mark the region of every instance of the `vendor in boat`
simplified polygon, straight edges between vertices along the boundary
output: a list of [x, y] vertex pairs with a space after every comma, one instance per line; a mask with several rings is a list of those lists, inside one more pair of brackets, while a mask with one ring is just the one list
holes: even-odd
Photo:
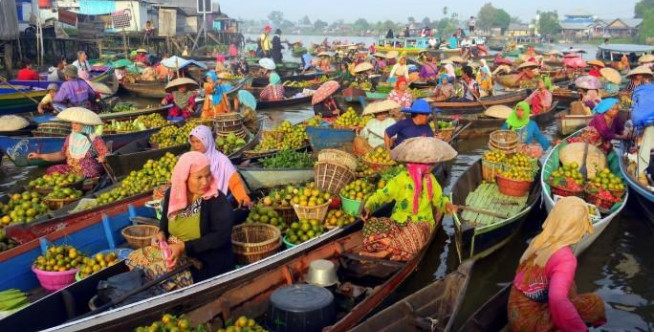
[[648, 67], [653, 70], [654, 66], [654, 54], [645, 54], [640, 57], [638, 61], [639, 66], [643, 66]]
[[462, 90], [463, 94], [461, 98], [457, 98], [456, 102], [457, 101], [468, 102], [478, 100], [480, 97], [479, 85], [474, 78], [473, 69], [469, 66], [464, 66], [462, 69], [462, 75], [461, 82]]
[[443, 73], [439, 75], [438, 84], [433, 91], [433, 96], [430, 98], [434, 101], [438, 102], [450, 100], [451, 98], [455, 97], [454, 85], [450, 83], [450, 79], [448, 75]]
[[596, 60], [592, 60], [587, 62], [587, 64], [591, 66], [591, 68], [588, 73], [588, 75], [598, 78], [602, 77], [600, 70], [605, 67], [605, 65], [602, 61]]
[[533, 239], [522, 256], [513, 281], [508, 302], [508, 318], [510, 331], [587, 331], [589, 326], [598, 327], [606, 322], [605, 307], [601, 298], [596, 293], [577, 294], [574, 279], [577, 263], [576, 257], [571, 247], [593, 232], [593, 228], [586, 203], [578, 197], [568, 196], [558, 201], [543, 224], [543, 231]]
[[215, 72], [220, 73], [225, 72], [229, 70], [229, 66], [225, 64], [226, 60], [226, 57], [222, 54], [218, 53], [216, 56], [216, 62], [215, 69], [214, 67]]
[[611, 151], [613, 147], [611, 141], [614, 139], [627, 139], [628, 135], [625, 131], [624, 123], [618, 116], [620, 107], [618, 99], [614, 98], [608, 98], [603, 100], [592, 110], [595, 115], [588, 124], [589, 127], [595, 128], [602, 138], [602, 144], [601, 146], [605, 152]]
[[518, 66], [517, 73], [518, 75], [517, 82], [530, 82], [535, 78], [537, 74], [536, 69], [539, 66], [534, 62], [525, 62]]
[[64, 71], [65, 67], [67, 64], [65, 57], [61, 57], [54, 65], [48, 69], [48, 75], [47, 77], [48, 81], [52, 82], [56, 82], [65, 81], [65, 76]]
[[537, 62], [535, 50], [533, 46], [530, 46], [527, 50], [522, 56], [523, 61], [527, 62], [531, 62], [535, 63]]
[[[130, 269], [137, 268], [143, 269], [147, 278], [152, 281], [178, 266], [186, 263], [189, 259], [201, 262], [201, 266], [194, 266], [175, 275], [158, 286], [161, 291], [172, 291], [213, 277], [235, 269], [235, 261], [232, 249], [231, 234], [234, 221], [233, 210], [226, 197], [218, 188], [218, 182], [212, 175], [210, 162], [206, 156], [195, 151], [182, 154], [173, 170], [171, 181], [171, 188], [166, 192], [162, 203], [163, 212], [160, 224], [160, 230], [153, 239], [152, 245], [133, 251], [124, 262]], [[161, 243], [165, 243], [172, 254], [167, 261], [163, 252]]]
[[649, 67], [640, 66], [635, 68], [629, 72], [626, 77], [630, 80], [626, 87], [626, 91], [630, 92], [630, 93], [634, 91], [638, 86], [645, 84], [651, 84], [654, 75], [652, 71]]
[[173, 104], [173, 107], [170, 108], [168, 112], [168, 117], [173, 118], [181, 117], [186, 118], [190, 117], [195, 111], [196, 102], [195, 99], [198, 93], [193, 90], [198, 88], [198, 84], [193, 80], [189, 78], [177, 78], [166, 85], [165, 90], [168, 94], [161, 100], [161, 105], [166, 105]]
[[18, 80], [31, 80], [38, 81], [39, 79], [39, 75], [37, 71], [33, 69], [33, 64], [31, 60], [27, 59], [23, 59], [22, 61], [22, 65], [21, 69], [18, 70], [16, 78]]
[[602, 90], [606, 91], [610, 95], [615, 95], [619, 94], [620, 90], [620, 83], [622, 82], [622, 78], [619, 72], [612, 68], [602, 68], [600, 71], [601, 76], [600, 81], [603, 83]]
[[204, 83], [205, 99], [203, 104], [201, 117], [205, 119], [212, 119], [218, 114], [227, 113], [231, 111], [229, 102], [226, 93], [234, 87], [221, 79], [225, 73], [216, 74], [214, 71], [208, 71], [205, 75], [206, 82]]
[[260, 101], [280, 101], [285, 99], [285, 89], [281, 82], [281, 77], [275, 72], [269, 73], [269, 84], [261, 91], [260, 96]]
[[318, 70], [324, 73], [327, 72], [331, 72], [332, 68], [330, 59], [331, 55], [329, 53], [325, 52], [321, 52], [319, 55], [319, 59], [317, 67]]
[[208, 159], [210, 163], [210, 169], [214, 179], [217, 184], [217, 188], [224, 195], [232, 194], [239, 205], [251, 207], [252, 203], [244, 184], [234, 166], [228, 157], [216, 149], [211, 128], [201, 125], [196, 127], [190, 132], [189, 141], [192, 150], [203, 153]]
[[402, 108], [399, 104], [391, 100], [386, 100], [384, 101], [380, 101], [369, 104], [364, 110], [362, 114], [363, 116], [368, 115], [372, 115], [375, 117], [368, 121], [365, 127], [360, 131], [359, 135], [363, 138], [367, 140], [368, 145], [372, 148], [385, 145], [384, 139], [386, 130], [387, 129], [397, 122], [390, 116], [390, 112]]
[[422, 81], [434, 81], [438, 78], [439, 72], [438, 67], [433, 56], [428, 54], [426, 57], [425, 63], [420, 67], [419, 76]]
[[350, 83], [353, 79], [353, 76], [349, 68], [349, 66], [348, 62], [344, 61], [339, 64], [339, 69], [336, 73], [335, 78], [341, 78], [342, 81], [344, 85], [349, 85], [349, 81]]
[[402, 108], [403, 112], [411, 114], [411, 118], [406, 118], [399, 121], [386, 129], [384, 137], [385, 148], [389, 150], [400, 144], [407, 139], [417, 137], [434, 137], [434, 133], [428, 123], [432, 112], [431, 108], [428, 102], [422, 98], [414, 102], [410, 108]]
[[408, 84], [407, 79], [403, 77], [399, 77], [395, 83], [395, 87], [388, 95], [387, 99], [395, 102], [401, 106], [399, 107], [405, 108], [409, 108], [413, 102], [413, 95], [408, 89]]
[[64, 105], [67, 107], [76, 107], [76, 106], [94, 109], [97, 103], [96, 101], [99, 97], [88, 83], [84, 80], [79, 78], [78, 73], [78, 68], [73, 65], [67, 65], [64, 71], [66, 81], [61, 85], [59, 90], [54, 98], [54, 103]]
[[399, 57], [398, 61], [399, 62], [394, 65], [393, 66], [389, 75], [388, 81], [390, 82], [394, 82], [400, 78], [400, 77], [404, 77], [408, 82], [409, 78], [409, 69], [407, 65], [407, 61], [406, 56], [403, 55]]
[[234, 109], [239, 111], [243, 120], [243, 124], [252, 134], [256, 134], [259, 130], [259, 124], [258, 117], [256, 112], [257, 102], [255, 96], [250, 92], [246, 90], [239, 90], [237, 94], [237, 98], [235, 98]]
[[445, 73], [448, 76], [450, 84], [455, 82], [457, 78], [455, 69], [453, 64], [451, 60], [447, 59], [442, 61], [441, 62], [442, 67], [441, 71]]
[[136, 63], [140, 63], [146, 66], [150, 66], [150, 62], [147, 55], [147, 50], [142, 48], [140, 48], [136, 50], [137, 55], [134, 57], [133, 61]]
[[42, 99], [39, 103], [37, 107], [37, 112], [40, 114], [44, 114], [47, 112], [56, 112], [54, 105], [54, 99], [60, 87], [55, 83], [50, 83], [47, 87], [47, 93]]
[[375, 53], [373, 54], [376, 59], [377, 63], [375, 70], [381, 71], [385, 71], [384, 70], [387, 66], [386, 56], [384, 54], [380, 53]]
[[535, 115], [548, 111], [552, 105], [553, 97], [552, 93], [548, 89], [544, 80], [540, 78], [537, 82], [537, 89], [529, 96], [525, 100], [531, 107], [532, 114]]
[[283, 59], [282, 50], [286, 48], [282, 45], [281, 36], [282, 32], [279, 28], [275, 30], [275, 33], [272, 39], [271, 57], [275, 63], [282, 63], [282, 57]]
[[57, 162], [66, 161], [66, 164], [50, 166], [45, 173], [51, 174], [56, 172], [60, 174], [66, 174], [71, 172], [83, 175], [87, 178], [92, 178], [100, 176], [105, 170], [101, 164], [105, 162], [105, 157], [108, 152], [106, 145], [100, 136], [95, 134], [95, 126], [104, 124], [97, 114], [87, 109], [80, 107], [72, 107], [65, 110], [58, 114], [57, 118], [71, 123], [71, 133], [66, 137], [61, 151], [44, 154], [37, 152], [28, 153], [28, 159], [38, 159], [50, 162]]
[[485, 61], [482, 66], [480, 66], [477, 72], [476, 79], [477, 84], [479, 88], [480, 97], [485, 97], [493, 95], [494, 86], [492, 76], [489, 68], [485, 65]]
[[550, 141], [541, 133], [537, 123], [530, 119], [531, 109], [529, 105], [525, 100], [516, 105], [502, 127], [503, 130], [511, 130], [516, 131], [519, 135], [520, 141], [523, 145], [523, 149], [527, 149], [532, 152], [528, 153], [535, 156], [542, 155], [542, 152], [546, 150], [550, 147]]
[[88, 72], [91, 70], [91, 66], [88, 60], [88, 57], [85, 51], [78, 51], [77, 54], [77, 60], [76, 60], [71, 64], [76, 67], [77, 67], [78, 71], [84, 71]]
[[334, 93], [336, 93], [340, 87], [339, 83], [333, 80], [323, 83], [312, 96], [312, 103], [315, 114], [325, 118], [336, 118], [344, 112], [343, 108], [339, 105], [333, 97]]
[[[407, 140], [391, 151], [391, 157], [398, 162], [405, 163], [405, 169], [387, 183], [382, 189], [378, 190], [366, 200], [362, 214], [362, 218], [365, 222], [363, 231], [364, 235], [362, 256], [366, 256], [397, 261], [408, 261], [419, 252], [428, 243], [432, 233], [438, 225], [441, 216], [444, 212], [451, 213], [457, 210], [456, 206], [450, 203], [448, 198], [444, 197], [441, 187], [432, 173], [437, 163], [448, 161], [456, 157], [457, 153], [450, 145], [433, 137], [419, 137]], [[372, 212], [393, 201], [395, 202], [391, 218], [369, 218]]]

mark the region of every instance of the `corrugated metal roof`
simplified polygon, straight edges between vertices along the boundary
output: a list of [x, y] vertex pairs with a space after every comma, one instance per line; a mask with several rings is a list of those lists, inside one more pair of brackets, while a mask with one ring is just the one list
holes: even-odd
[[584, 23], [569, 23], [563, 22], [561, 23], [560, 24], [562, 29], [565, 30], [584, 30], [588, 28], [590, 24]]
[[18, 38], [19, 34], [16, 5], [15, 0], [0, 0], [0, 40], [14, 40]]

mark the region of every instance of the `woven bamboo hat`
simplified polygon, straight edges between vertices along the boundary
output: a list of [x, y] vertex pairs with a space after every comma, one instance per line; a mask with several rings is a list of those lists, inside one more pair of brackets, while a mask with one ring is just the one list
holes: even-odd
[[320, 57], [331, 57], [331, 54], [327, 52], [323, 52], [325, 51], [321, 52], [317, 55]]
[[377, 52], [373, 54], [374, 57], [385, 58], [383, 59], [387, 58], [387, 55], [379, 52]]
[[458, 153], [447, 143], [439, 139], [432, 137], [414, 137], [404, 141], [391, 151], [391, 158], [398, 162], [432, 164], [449, 161], [450, 160], [455, 159]]
[[393, 59], [398, 57], [399, 56], [399, 52], [397, 51], [390, 51], [386, 53], [386, 58], [389, 59]]
[[638, 63], [641, 64], [647, 63], [654, 62], [654, 55], [650, 54], [645, 54], [639, 58]]
[[626, 76], [629, 77], [640, 74], [643, 75], [645, 75], [654, 76], [654, 75], [652, 71], [649, 67], [645, 66], [640, 66], [631, 70]]
[[359, 64], [354, 68], [355, 73], [358, 73], [373, 69], [372, 63], [364, 62]]
[[138, 53], [148, 53], [148, 51], [146, 49], [140, 48], [135, 51]]
[[453, 56], [449, 58], [449, 60], [455, 63], [459, 63], [463, 64], [468, 62], [468, 61], [464, 59], [460, 56], [456, 55], [458, 56]]
[[173, 88], [177, 88], [181, 86], [188, 85], [192, 85], [194, 89], [195, 88], [199, 87], [198, 86], [197, 82], [189, 78], [183, 77], [181, 78], [177, 78], [170, 82], [166, 85], [165, 90], [167, 92], [171, 92]]
[[500, 119], [507, 119], [510, 115], [512, 112], [512, 108], [509, 107], [505, 105], [494, 105], [490, 107], [484, 112], [484, 115], [490, 117]]
[[399, 109], [402, 107], [397, 102], [390, 100], [385, 100], [374, 102], [368, 105], [363, 111], [362, 115], [370, 115], [379, 113], [388, 112], [395, 109]]
[[612, 68], [607, 67], [605, 68], [600, 69], [600, 74], [608, 81], [615, 84], [620, 84], [622, 80], [620, 73], [616, 70]]
[[268, 58], [261, 58], [258, 63], [261, 67], [267, 70], [274, 70], [276, 69], [276, 65], [274, 61], [272, 59]]
[[87, 82], [95, 92], [106, 95], [110, 95], [114, 92], [106, 85], [102, 83], [91, 81]]
[[57, 115], [57, 118], [65, 121], [78, 123], [86, 125], [91, 125], [93, 126], [98, 125], [102, 125], [103, 123], [100, 117], [94, 112], [85, 108], [81, 107], [72, 107], [64, 110]]
[[518, 69], [531, 68], [535, 68], [539, 66], [536, 63], [527, 61], [523, 63], [518, 66]]
[[591, 60], [587, 62], [587, 64], [593, 66], [597, 66], [603, 68], [605, 67], [605, 65], [602, 61], [596, 60]]
[[25, 128], [29, 126], [29, 122], [25, 118], [15, 115], [7, 115], [3, 116], [0, 116], [0, 131], [6, 132], [19, 130]]

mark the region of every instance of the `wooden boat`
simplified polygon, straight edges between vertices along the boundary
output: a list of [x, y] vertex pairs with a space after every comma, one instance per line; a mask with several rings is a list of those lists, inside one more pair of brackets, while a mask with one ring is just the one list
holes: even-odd
[[[294, 75], [281, 77], [282, 83], [288, 81], [303, 81], [312, 80], [320, 77], [325, 74], [319, 72], [315, 72], [311, 73], [297, 75]], [[269, 79], [266, 77], [257, 77], [252, 80], [251, 87], [266, 87], [269, 83]], [[300, 64], [296, 64], [297, 67]]]
[[459, 330], [461, 332], [475, 332], [498, 331], [507, 331], [506, 327], [508, 324], [508, 314], [507, 309], [510, 292], [512, 285], [510, 284], [502, 289], [475, 311], [472, 316], [470, 316]]
[[449, 274], [443, 279], [438, 280], [392, 305], [371, 317], [350, 331], [354, 332], [393, 332], [434, 330], [443, 331], [452, 331], [456, 317], [463, 301], [471, 274], [473, 261], [469, 261], [460, 265], [457, 270]]
[[635, 194], [634, 195], [648, 218], [654, 224], [654, 192], [645, 185], [640, 182], [637, 177], [629, 171], [628, 162], [625, 157], [626, 150], [626, 146], [623, 142], [619, 149], [619, 166], [623, 176], [629, 187]]
[[570, 105], [571, 102], [578, 100], [581, 98], [578, 92], [565, 88], [559, 88], [552, 91], [552, 95], [553, 99], [559, 101], [559, 105], [562, 107], [566, 107]]
[[354, 140], [356, 133], [354, 129], [340, 129], [329, 127], [322, 127], [307, 126], [305, 130], [306, 130], [312, 150], [317, 151], [327, 148], [338, 148], [345, 144], [350, 143]]
[[[112, 112], [103, 112], [98, 114], [101, 119], [106, 123], [112, 120], [119, 121], [131, 121], [142, 115], [148, 115], [157, 113], [167, 118], [168, 111], [173, 105], [159, 105], [152, 107], [150, 106], [130, 111]], [[37, 116], [33, 116], [30, 120], [38, 124], [49, 122], [67, 122], [57, 118], [55, 115], [41, 115]], [[28, 134], [23, 136], [29, 136], [29, 132]]]
[[582, 128], [587, 126], [594, 116], [593, 114], [589, 115], [577, 115], [561, 114], [557, 116], [557, 127], [559, 134], [564, 135], [569, 135], [573, 133]]
[[[525, 204], [518, 214], [503, 218], [495, 217], [493, 222], [488, 224], [475, 224], [463, 219], [456, 214], [454, 215], [455, 241], [460, 260], [464, 260], [485, 257], [503, 246], [518, 232], [524, 219], [539, 200], [542, 191], [537, 177], [530, 191]], [[458, 205], [470, 205], [466, 201], [468, 194], [475, 190], [479, 185], [483, 183], [482, 172], [482, 161], [479, 159], [459, 177], [452, 190], [453, 196], [453, 202]], [[494, 209], [495, 212], [499, 212], [501, 209]]]
[[477, 101], [451, 102], [453, 101], [434, 102], [430, 103], [433, 108], [438, 108], [441, 110], [441, 114], [446, 115], [457, 115], [481, 113], [485, 109], [484, 106], [489, 107], [495, 105], [505, 105], [512, 107], [519, 102], [524, 100], [527, 96], [527, 91], [521, 90], [493, 96], [481, 98], [481, 102]]
[[654, 54], [654, 46], [650, 45], [626, 44], [602, 44], [598, 46], [596, 57], [599, 60], [607, 62], [619, 62], [623, 55], [627, 55], [631, 66], [634, 67], [639, 65], [638, 60], [642, 55], [649, 54]]
[[[494, 78], [495, 82], [505, 87], [510, 88], [519, 88], [520, 86], [518, 79], [519, 75], [517, 74], [505, 74], [503, 75], [496, 75]], [[556, 70], [548, 72], [541, 72], [544, 74], [549, 74], [551, 79], [551, 83], [557, 83], [569, 80], [570, 78], [565, 70]]]
[[20, 86], [0, 84], [0, 116], [36, 111], [37, 104], [33, 100], [39, 101], [46, 95], [47, 91], [44, 89], [34, 88], [27, 86]]
[[257, 101], [257, 110], [272, 109], [304, 104], [310, 103], [312, 96], [304, 96], [300, 97], [290, 97], [290, 98], [278, 101]]
[[[566, 146], [566, 139], [562, 143], [554, 147], [546, 157], [540, 179], [542, 190], [542, 197], [548, 212], [553, 208], [554, 202], [549, 184], [547, 182], [550, 176], [559, 166], [559, 153], [562, 147]], [[596, 240], [610, 223], [620, 212], [624, 208], [629, 197], [629, 193], [626, 192], [622, 202], [614, 205], [609, 214], [603, 215], [601, 219], [593, 223], [594, 232], [585, 238], [575, 246], [574, 250], [577, 255], [581, 254], [588, 247]], [[621, 174], [619, 163], [620, 158], [615, 151], [611, 151], [607, 157], [608, 166], [612, 172], [617, 175]], [[574, 137], [579, 135], [582, 131], [579, 131], [568, 137]]]
[[120, 86], [133, 95], [137, 97], [144, 98], [161, 99], [166, 96], [165, 87], [168, 82], [158, 81], [153, 81], [155, 82], [121, 83]]
[[256, 191], [262, 189], [271, 188], [284, 185], [290, 185], [306, 183], [312, 181], [314, 178], [314, 171], [312, 167], [306, 168], [290, 168], [276, 169], [264, 168], [259, 165], [256, 164], [252, 165], [241, 166], [237, 167], [239, 174], [241, 175], [247, 186], [252, 191]]

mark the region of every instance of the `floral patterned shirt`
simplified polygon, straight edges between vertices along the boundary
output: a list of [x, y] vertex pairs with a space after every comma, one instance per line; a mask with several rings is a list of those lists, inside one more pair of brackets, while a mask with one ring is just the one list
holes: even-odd
[[389, 94], [387, 98], [389, 100], [395, 101], [396, 102], [403, 108], [410, 108], [413, 101], [413, 96], [410, 92], [406, 91], [403, 93], [401, 93], [396, 90], [392, 90]]

